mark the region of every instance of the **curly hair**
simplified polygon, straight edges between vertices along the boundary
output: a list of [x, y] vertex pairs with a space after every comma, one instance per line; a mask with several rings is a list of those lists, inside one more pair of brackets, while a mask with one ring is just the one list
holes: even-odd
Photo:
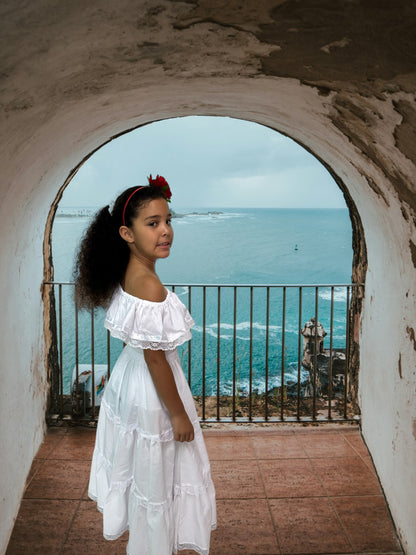
[[74, 265], [73, 276], [75, 283], [75, 297], [78, 307], [92, 309], [99, 306], [103, 307], [107, 306], [116, 287], [122, 280], [126, 270], [130, 255], [130, 251], [127, 244], [120, 236], [119, 229], [123, 224], [123, 210], [125, 209], [124, 217], [126, 226], [131, 227], [141, 208], [153, 199], [166, 198], [164, 192], [159, 188], [151, 186], [145, 186], [132, 195], [126, 207], [125, 205], [127, 200], [138, 187], [131, 187], [119, 195], [115, 202], [111, 213], [108, 205], [97, 212], [83, 236], [79, 245]]

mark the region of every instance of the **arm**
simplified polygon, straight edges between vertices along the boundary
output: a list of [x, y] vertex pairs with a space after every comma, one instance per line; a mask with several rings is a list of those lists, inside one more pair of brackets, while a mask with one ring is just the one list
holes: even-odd
[[187, 441], [192, 441], [194, 438], [194, 430], [191, 422], [186, 412], [178, 392], [172, 371], [169, 364], [166, 359], [164, 351], [155, 351], [148, 349], [144, 351], [144, 357], [148, 367], [155, 386], [158, 393], [168, 410], [171, 418], [175, 440], [180, 442]]

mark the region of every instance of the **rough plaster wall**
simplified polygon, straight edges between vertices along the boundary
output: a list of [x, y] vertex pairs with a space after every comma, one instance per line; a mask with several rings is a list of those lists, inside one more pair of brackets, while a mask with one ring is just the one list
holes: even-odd
[[[21, 187], [2, 197], [0, 212], [2, 235], [0, 274], [2, 309], [2, 332], [0, 336], [1, 367], [0, 374], [0, 419], [1, 465], [0, 488], [1, 538], [3, 546], [9, 531], [10, 524], [22, 495], [25, 479], [37, 447], [43, 438], [46, 391], [45, 367], [43, 357], [43, 312], [40, 287], [43, 271], [43, 256], [39, 249], [44, 231], [42, 221], [35, 209], [41, 204], [34, 198], [29, 206], [27, 192]], [[7, 183], [7, 159], [2, 161], [4, 183]], [[15, 174], [13, 182], [19, 184], [19, 177]]]
[[189, 114], [226, 115], [249, 119], [275, 128], [295, 138], [327, 163], [346, 187], [361, 216], [367, 246], [368, 264], [366, 291], [361, 320], [360, 402], [364, 436], [369, 446], [407, 554], [416, 552], [415, 463], [416, 459], [415, 294], [416, 239], [415, 150], [415, 74], [416, 48], [414, 37], [416, 7], [411, 0], [383, 1], [302, 0], [186, 1], [149, 0], [113, 2], [109, 0], [73, 1], [39, 0], [35, 3], [7, 0], [0, 5], [1, 37], [1, 159], [0, 210], [3, 242], [0, 247], [0, 282], [4, 318], [0, 338], [2, 383], [0, 413], [1, 467], [10, 471], [2, 473], [0, 546], [6, 545], [30, 463], [42, 436], [46, 394], [41, 295], [43, 230], [53, 198], [74, 167], [94, 149], [117, 133], [155, 119]]
[[[363, 432], [371, 452], [406, 551], [412, 554], [416, 548], [416, 506], [412, 498], [416, 485], [416, 436], [415, 432], [416, 414], [416, 362], [414, 337], [415, 305], [415, 259], [414, 254], [415, 212], [414, 121], [414, 95], [402, 92], [379, 98], [367, 98], [359, 102], [357, 97], [342, 105], [342, 118], [333, 120], [336, 125], [364, 155], [354, 160], [354, 164], [365, 178], [369, 187], [366, 212], [360, 211], [364, 224], [368, 254], [368, 267], [364, 308], [362, 319], [361, 346], [360, 398]], [[340, 104], [334, 105], [340, 112]]]
[[[412, 331], [416, 313], [415, 298], [415, 262], [412, 247], [415, 234], [414, 188], [415, 166], [404, 151], [411, 148], [397, 145], [397, 137], [405, 120], [397, 109], [397, 101], [394, 94], [383, 99], [369, 98], [360, 101], [355, 97], [348, 111], [332, 120], [362, 155], [350, 159], [368, 186], [364, 207], [359, 207], [365, 231], [368, 259], [368, 265], [360, 344], [360, 401], [363, 434], [369, 447], [406, 553], [413, 553], [416, 549], [416, 506], [412, 497], [416, 487], [416, 436], [415, 432], [416, 412], [416, 359]], [[414, 105], [414, 95], [408, 94], [408, 101]], [[360, 110], [359, 116], [352, 117], [357, 111], [357, 103]], [[351, 173], [346, 180], [351, 185]], [[339, 103], [335, 107], [339, 113]]]

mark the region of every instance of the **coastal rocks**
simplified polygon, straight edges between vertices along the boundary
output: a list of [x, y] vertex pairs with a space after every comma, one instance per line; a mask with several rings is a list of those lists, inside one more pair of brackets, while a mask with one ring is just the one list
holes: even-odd
[[[344, 395], [345, 377], [345, 361], [346, 363], [345, 350], [332, 351], [332, 369], [331, 366], [331, 354], [329, 350], [325, 350], [317, 355], [315, 390], [316, 397], [341, 397]], [[312, 363], [311, 367], [307, 368], [309, 375], [307, 380], [303, 385], [303, 393], [304, 397], [312, 397], [314, 394], [314, 366]]]

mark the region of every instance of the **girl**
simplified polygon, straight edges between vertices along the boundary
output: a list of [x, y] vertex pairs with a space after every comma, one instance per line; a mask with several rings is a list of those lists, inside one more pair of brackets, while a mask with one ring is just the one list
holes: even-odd
[[177, 347], [191, 338], [190, 328], [195, 325], [188, 311], [175, 294], [165, 289], [155, 271], [156, 259], [169, 257], [173, 236], [168, 202], [172, 194], [164, 177], [150, 178], [148, 186], [127, 189], [117, 199], [110, 213], [108, 205], [98, 213], [82, 239], [75, 266], [76, 300], [80, 307], [107, 306], [105, 327], [126, 345], [115, 365], [101, 403], [89, 485], [89, 494], [103, 514], [104, 535], [105, 539], [116, 539], [129, 528], [128, 555], [169, 555], [183, 549], [192, 549], [202, 555], [209, 554], [210, 533], [216, 526], [215, 492], [210, 473], [209, 463], [191, 392], [179, 362]]

